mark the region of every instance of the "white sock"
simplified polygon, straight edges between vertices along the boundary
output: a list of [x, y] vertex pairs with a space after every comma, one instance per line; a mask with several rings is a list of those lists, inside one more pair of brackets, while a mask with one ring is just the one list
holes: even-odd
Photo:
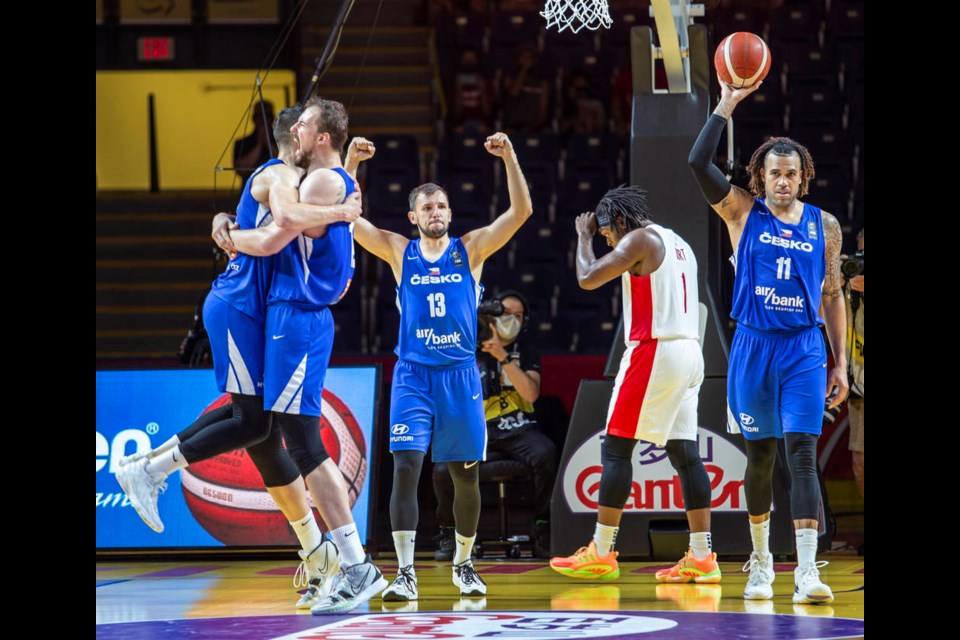
[[760, 553], [769, 553], [769, 537], [770, 521], [769, 519], [761, 523], [750, 523], [750, 531], [752, 540], [753, 550]]
[[399, 568], [401, 568], [414, 565], [414, 555], [416, 531], [395, 531], [392, 533], [394, 540], [395, 548], [397, 555]]
[[818, 542], [818, 531], [815, 529], [799, 529], [795, 530], [798, 565], [801, 569], [808, 569], [815, 565]]
[[614, 546], [619, 528], [618, 526], [609, 526], [603, 525], [598, 522], [595, 529], [594, 540], [596, 546], [597, 552], [599, 556], [607, 556]]
[[146, 469], [150, 474], [162, 473], [164, 478], [171, 473], [180, 469], [185, 468], [189, 465], [180, 451], [179, 445], [149, 460]]
[[153, 458], [163, 453], [164, 453], [177, 446], [181, 443], [177, 435], [174, 435], [159, 446], [153, 449], [148, 453], [148, 457]]
[[351, 522], [350, 524], [334, 529], [330, 532], [334, 542], [339, 549], [341, 565], [350, 566], [363, 563], [366, 559], [366, 555], [359, 537], [355, 523]]
[[310, 553], [322, 543], [323, 539], [323, 535], [312, 512], [308, 510], [307, 514], [302, 518], [298, 520], [289, 522], [301, 545], [304, 551]]
[[468, 537], [463, 536], [459, 533], [455, 533], [456, 545], [456, 550], [453, 559], [453, 564], [458, 565], [471, 560], [472, 548], [476, 539], [476, 535]]
[[690, 540], [689, 545], [696, 560], [702, 560], [710, 556], [712, 549], [712, 537], [710, 532], [695, 532], [690, 534]]

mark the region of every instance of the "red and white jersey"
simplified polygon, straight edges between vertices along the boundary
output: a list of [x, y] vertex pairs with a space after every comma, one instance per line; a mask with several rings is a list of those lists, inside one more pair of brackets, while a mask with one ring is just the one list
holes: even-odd
[[661, 236], [665, 250], [663, 262], [653, 273], [645, 276], [635, 276], [626, 271], [622, 275], [623, 311], [625, 343], [628, 347], [647, 340], [698, 339], [699, 309], [697, 270], [697, 262], [691, 247], [672, 230], [653, 224], [645, 228]]

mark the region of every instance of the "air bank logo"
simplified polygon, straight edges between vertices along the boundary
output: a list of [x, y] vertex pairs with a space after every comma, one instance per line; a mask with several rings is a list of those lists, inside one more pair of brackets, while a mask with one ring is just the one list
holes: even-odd
[[433, 328], [427, 328], [425, 329], [416, 329], [416, 335], [417, 339], [422, 340], [425, 346], [432, 348], [444, 348], [460, 345], [462, 336], [460, 332], [453, 332], [445, 334], [436, 334]]

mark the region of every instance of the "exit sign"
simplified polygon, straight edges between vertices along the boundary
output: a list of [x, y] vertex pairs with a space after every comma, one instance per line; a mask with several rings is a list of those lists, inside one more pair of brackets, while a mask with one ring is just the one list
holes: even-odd
[[143, 61], [170, 61], [174, 59], [174, 39], [171, 37], [142, 37], [137, 39], [137, 52], [138, 60]]

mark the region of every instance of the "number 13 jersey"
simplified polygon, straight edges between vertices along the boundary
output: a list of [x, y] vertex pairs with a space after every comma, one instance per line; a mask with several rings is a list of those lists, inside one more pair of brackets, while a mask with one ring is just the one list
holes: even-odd
[[410, 241], [404, 253], [401, 281], [397, 288], [397, 298], [400, 311], [400, 327], [396, 353], [400, 359], [431, 367], [457, 366], [476, 361], [477, 308], [483, 286], [474, 281], [465, 248], [460, 238], [451, 238], [450, 243], [443, 255], [435, 262], [428, 262], [420, 251], [420, 239]]

